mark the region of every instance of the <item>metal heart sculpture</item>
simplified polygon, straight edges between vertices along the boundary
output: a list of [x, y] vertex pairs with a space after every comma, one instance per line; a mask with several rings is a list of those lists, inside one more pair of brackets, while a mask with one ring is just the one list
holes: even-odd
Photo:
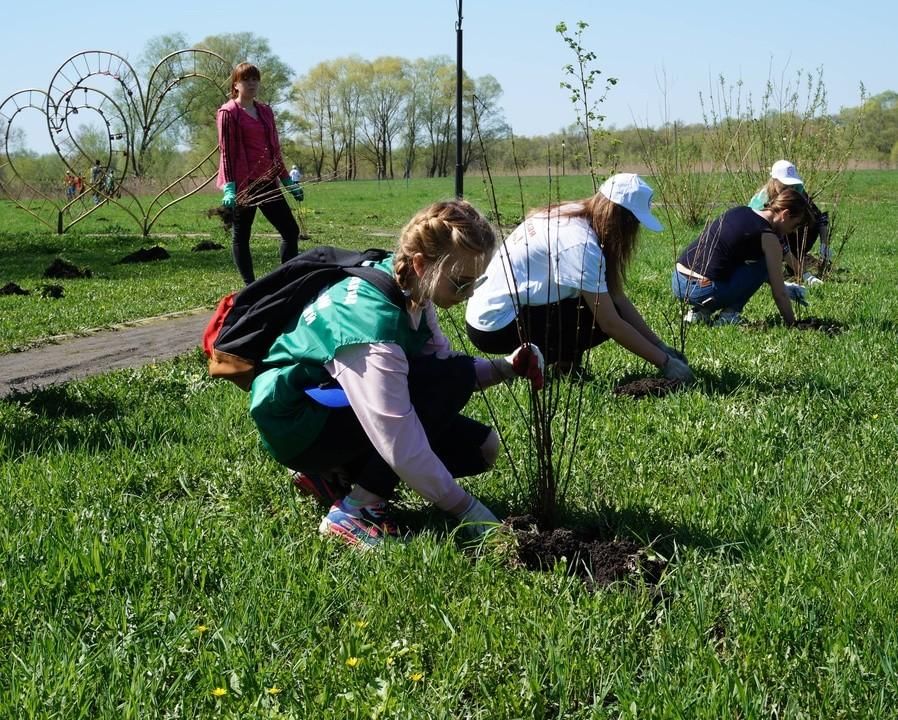
[[[132, 218], [145, 236], [163, 212], [182, 199], [200, 190], [215, 178], [217, 170], [217, 146], [187, 149], [188, 134], [184, 116], [207, 106], [217, 107], [228, 94], [229, 64], [220, 56], [208, 50], [188, 49], [167, 54], [150, 72], [145, 92], [133, 67], [122, 56], [106, 51], [85, 51], [72, 56], [57, 69], [43, 98], [43, 109], [52, 143], [67, 170], [73, 186], [66, 187], [66, 202], [61, 204], [52, 199], [60, 194], [52, 182], [35, 184], [24, 177], [10, 148], [14, 119], [24, 108], [37, 109], [35, 91], [19, 91], [0, 104], [0, 117], [6, 120], [5, 164], [0, 167], [0, 182], [17, 205], [52, 227], [45, 217], [55, 211], [55, 228], [60, 234], [103, 205], [115, 204]], [[152, 178], [152, 164], [166, 142], [169, 154], [180, 151], [189, 160], [187, 169], [173, 180]], [[102, 130], [84, 133], [83, 117], [92, 117]]]
[[[4, 121], [3, 144], [3, 163], [0, 167], [0, 186], [8, 199], [14, 202], [15, 206], [25, 211], [51, 229], [61, 234], [69, 226], [95, 210], [97, 206], [92, 203], [88, 204], [75, 194], [74, 175], [70, 193], [68, 181], [64, 190], [65, 203], [58, 202], [61, 189], [58, 177], [37, 177], [18, 164], [28, 162], [28, 157], [15, 152], [14, 148], [16, 136], [15, 120], [20, 113], [30, 110], [46, 117], [47, 95], [43, 90], [27, 89], [11, 94], [0, 106], [0, 118]], [[71, 219], [67, 226], [63, 220], [67, 215]]]

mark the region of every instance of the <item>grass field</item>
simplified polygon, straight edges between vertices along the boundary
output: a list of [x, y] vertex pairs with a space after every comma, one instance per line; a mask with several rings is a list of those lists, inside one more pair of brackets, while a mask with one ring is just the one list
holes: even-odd
[[[475, 558], [458, 547], [443, 518], [404, 493], [399, 517], [419, 534], [407, 545], [361, 555], [318, 537], [319, 510], [293, 493], [284, 470], [265, 456], [246, 410], [246, 396], [229, 384], [209, 381], [199, 352], [172, 361], [0, 400], [0, 563], [0, 717], [33, 718], [771, 718], [881, 718], [898, 716], [898, 537], [896, 525], [898, 258], [898, 175], [867, 171], [853, 176], [841, 213], [859, 226], [832, 281], [811, 291], [810, 315], [844, 323], [844, 334], [736, 327], [690, 329], [686, 349], [699, 382], [665, 398], [631, 400], [610, 393], [617, 380], [652, 369], [617, 347], [603, 346], [594, 354], [565, 525], [600, 525], [611, 535], [635, 540], [669, 561], [657, 588], [636, 580], [593, 592], [559, 566], [542, 574], [514, 568], [500, 551]], [[93, 278], [63, 281], [66, 297], [0, 296], [0, 351], [110, 323], [212, 304], [238, 281], [227, 250], [193, 254], [197, 231], [227, 246], [226, 235], [202, 214], [217, 198], [209, 196], [180, 205], [156, 225], [172, 259], [140, 266], [113, 262], [147, 243], [113, 219], [91, 219], [61, 238], [40, 231], [8, 205], [0, 207], [0, 283], [39, 288], [43, 270], [57, 255], [93, 270]], [[387, 247], [416, 208], [452, 194], [452, 180], [314, 185], [307, 189], [306, 223], [315, 243]], [[630, 296], [659, 333], [670, 340], [675, 308], [669, 289], [673, 236], [644, 234], [629, 279]], [[501, 514], [523, 511], [521, 482], [504, 460], [466, 485]], [[527, 433], [505, 388], [487, 392], [513, 457], [525, 457]], [[517, 180], [496, 181], [503, 217], [520, 217]], [[258, 236], [253, 247], [259, 272], [276, 263], [277, 240]], [[776, 308], [764, 290], [745, 309], [751, 321], [772, 320]], [[525, 205], [541, 204], [549, 196], [546, 180], [524, 179]], [[588, 178], [563, 178], [566, 198], [590, 193]], [[486, 210], [483, 184], [468, 178], [467, 195]], [[489, 422], [485, 403], [477, 399], [470, 414]], [[694, 231], [675, 226], [675, 240], [682, 245]]]

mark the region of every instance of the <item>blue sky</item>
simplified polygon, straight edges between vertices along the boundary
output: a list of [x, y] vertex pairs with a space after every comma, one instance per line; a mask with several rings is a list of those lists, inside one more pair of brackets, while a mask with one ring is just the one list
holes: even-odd
[[[519, 136], [554, 132], [576, 120], [567, 94], [559, 88], [563, 66], [575, 58], [553, 28], [563, 19], [571, 28], [580, 19], [589, 23], [583, 43], [598, 55], [596, 67], [620, 80], [602, 107], [610, 125], [659, 124], [664, 120], [700, 121], [699, 91], [707, 91], [710, 79], [722, 75], [730, 82], [742, 81], [744, 89], [759, 97], [768, 78], [793, 80], [796, 70], [812, 71], [822, 65], [831, 110], [858, 104], [860, 81], [870, 94], [898, 89], [898, 52], [894, 38], [898, 7], [892, 0], [869, 0], [861, 7], [839, 0], [737, 3], [703, 0], [673, 2], [603, 2], [599, 0], [464, 0], [464, 69], [474, 77], [492, 73], [502, 86], [505, 117]], [[0, 86], [0, 100], [17, 90], [29, 87], [45, 88], [56, 68], [74, 53], [90, 49], [111, 50], [135, 61], [152, 37], [181, 31], [193, 43], [210, 34], [248, 31], [267, 38], [273, 50], [300, 76], [320, 61], [355, 53], [370, 60], [381, 55], [398, 55], [411, 59], [443, 54], [455, 57], [456, 0], [346, 0], [251, 3], [226, 0], [119, 2], [88, 0], [49, 4], [35, 0], [6, 3], [0, 65], [7, 69]], [[47, 150], [41, 117], [27, 111], [16, 119], [34, 150]]]

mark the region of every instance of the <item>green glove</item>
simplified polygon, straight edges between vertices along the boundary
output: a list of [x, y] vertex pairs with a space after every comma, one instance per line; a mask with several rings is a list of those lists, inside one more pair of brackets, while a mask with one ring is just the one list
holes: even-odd
[[291, 179], [287, 178], [281, 180], [282, 184], [294, 198], [298, 202], [302, 202], [304, 199], [304, 193], [302, 187]]
[[233, 208], [236, 206], [236, 186], [235, 182], [227, 182], [223, 188], [223, 197], [221, 203], [224, 207]]

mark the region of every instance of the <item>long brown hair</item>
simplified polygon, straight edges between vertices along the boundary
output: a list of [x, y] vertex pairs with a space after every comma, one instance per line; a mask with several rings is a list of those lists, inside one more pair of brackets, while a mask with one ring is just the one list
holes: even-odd
[[244, 62], [237, 65], [232, 71], [230, 77], [230, 99], [236, 99], [238, 95], [235, 86], [237, 82], [249, 79], [261, 80], [261, 75], [259, 69], [254, 65], [248, 62]]
[[634, 214], [627, 209], [613, 202], [599, 192], [590, 198], [577, 201], [554, 204], [536, 211], [530, 214], [546, 214], [557, 217], [559, 213], [561, 217], [585, 218], [596, 234], [606, 263], [606, 280], [611, 290], [621, 289], [626, 278], [626, 271], [637, 244], [640, 223]]
[[412, 257], [420, 252], [428, 262], [430, 270], [423, 279], [424, 295], [430, 297], [440, 269], [459, 251], [482, 257], [482, 266], [485, 268], [495, 248], [496, 240], [495, 232], [488, 222], [473, 205], [463, 200], [449, 200], [435, 203], [420, 210], [403, 228], [394, 257], [394, 271], [402, 289], [411, 289]]
[[[792, 187], [783, 185], [773, 196], [769, 196], [763, 209], [777, 212], [788, 210], [790, 215], [800, 219], [799, 225], [805, 225], [812, 221], [813, 215], [810, 203], [806, 195]], [[773, 180], [770, 182], [779, 182]]]

